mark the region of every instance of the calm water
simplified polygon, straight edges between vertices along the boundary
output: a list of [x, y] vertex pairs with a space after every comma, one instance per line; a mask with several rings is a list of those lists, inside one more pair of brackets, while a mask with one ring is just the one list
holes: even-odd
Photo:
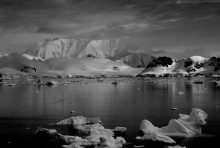
[[[184, 78], [177, 79], [153, 79], [157, 82], [143, 80], [129, 81], [121, 81], [117, 85], [113, 85], [109, 82], [94, 82], [86, 84], [81, 84], [77, 83], [66, 85], [60, 85], [52, 87], [42, 86], [38, 86], [31, 84], [24, 84], [14, 87], [0, 86], [0, 143], [5, 147], [16, 147], [21, 145], [24, 147], [39, 147], [33, 135], [37, 127], [56, 128], [51, 124], [71, 116], [70, 111], [75, 111], [74, 115], [79, 115], [91, 117], [100, 117], [106, 128], [112, 128], [116, 126], [126, 126], [128, 130], [125, 138], [127, 142], [135, 142], [135, 138], [138, 134], [139, 125], [143, 119], [148, 119], [156, 126], [166, 126], [171, 118], [178, 118], [178, 113], [189, 114], [192, 108], [196, 107], [204, 110], [208, 115], [207, 124], [203, 128], [203, 132], [212, 136], [196, 138], [182, 139], [175, 139], [179, 145], [189, 147], [204, 147], [215, 144], [219, 145], [220, 135], [220, 88], [208, 79], [202, 84], [195, 84]], [[178, 108], [178, 110], [170, 110], [174, 107]], [[60, 132], [65, 132], [57, 130]]]

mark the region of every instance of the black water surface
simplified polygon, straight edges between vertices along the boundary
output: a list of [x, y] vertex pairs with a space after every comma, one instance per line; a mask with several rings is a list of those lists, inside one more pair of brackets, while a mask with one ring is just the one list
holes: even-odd
[[[214, 146], [214, 144], [219, 145], [220, 139], [220, 88], [209, 79], [205, 79], [204, 84], [195, 84], [185, 78], [177, 78], [171, 79], [160, 78], [151, 80], [143, 80], [120, 82], [115, 86], [109, 82], [96, 82], [85, 84], [86, 83], [78, 84], [60, 85], [52, 87], [40, 86], [25, 84], [13, 87], [0, 86], [0, 147], [16, 147], [21, 146], [24, 148], [29, 147], [42, 147], [35, 139], [34, 133], [38, 127], [55, 128], [52, 124], [68, 117], [80, 115], [90, 117], [100, 117], [104, 124], [105, 128], [113, 128], [117, 126], [127, 127], [128, 130], [125, 138], [128, 143], [136, 143], [135, 137], [137, 136], [140, 123], [144, 119], [151, 121], [154, 125], [159, 127], [166, 126], [170, 119], [178, 118], [178, 113], [189, 114], [192, 108], [199, 108], [205, 111], [208, 115], [207, 124], [203, 128], [203, 133], [208, 134], [209, 136], [185, 139], [181, 138], [175, 139], [178, 145], [185, 146], [189, 148]], [[148, 147], [162, 147], [165, 145], [152, 142], [143, 142]], [[66, 130], [58, 129], [59, 133], [68, 134]], [[175, 110], [170, 109], [175, 107], [179, 109]], [[70, 111], [76, 111], [71, 115]]]

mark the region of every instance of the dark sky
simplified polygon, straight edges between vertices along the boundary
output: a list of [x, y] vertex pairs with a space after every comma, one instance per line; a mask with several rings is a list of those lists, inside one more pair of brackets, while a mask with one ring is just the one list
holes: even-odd
[[28, 48], [39, 41], [46, 38], [63, 37], [101, 39], [123, 38], [127, 44], [131, 45], [135, 48], [139, 48], [157, 56], [164, 55], [178, 58], [187, 57], [193, 55], [199, 55], [209, 57], [214, 55], [220, 57], [220, 0], [0, 0], [0, 53], [6, 53], [16, 51], [21, 51]]

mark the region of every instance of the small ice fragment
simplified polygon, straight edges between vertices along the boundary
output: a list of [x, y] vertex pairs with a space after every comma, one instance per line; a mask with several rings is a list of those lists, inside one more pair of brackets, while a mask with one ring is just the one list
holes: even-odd
[[177, 110], [179, 108], [174, 108], [176, 107], [172, 108], [170, 109], [172, 110]]
[[183, 92], [178, 92], [179, 95], [183, 95], [185, 93]]
[[140, 148], [144, 147], [144, 145], [134, 145], [135, 148]]
[[115, 132], [126, 132], [127, 128], [125, 127], [121, 127], [117, 126], [118, 127], [114, 127], [116, 128], [112, 130]]
[[183, 146], [176, 145], [174, 146], [169, 146], [166, 148], [187, 148], [185, 146], [181, 147]]

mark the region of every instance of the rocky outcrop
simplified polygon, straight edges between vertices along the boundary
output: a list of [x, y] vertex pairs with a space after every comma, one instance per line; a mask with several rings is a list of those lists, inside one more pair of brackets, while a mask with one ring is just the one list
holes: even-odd
[[166, 57], [160, 57], [156, 59], [153, 59], [147, 66], [147, 68], [154, 67], [158, 67], [156, 66], [160, 65], [164, 67], [166, 66], [167, 68], [170, 64], [171, 66], [173, 62], [172, 58]]
[[128, 55], [122, 56], [119, 60], [133, 67], [143, 68], [147, 66], [152, 59], [154, 59], [154, 57], [149, 55], [145, 53], [128, 53]]
[[36, 73], [36, 68], [28, 66], [24, 66], [21, 70], [21, 72], [32, 73]]
[[151, 61], [142, 72], [142, 73], [137, 76], [150, 76], [154, 75], [155, 77], [160, 76], [168, 76], [166, 75], [173, 76], [199, 76], [203, 75], [206, 76], [210, 76], [214, 74], [218, 74], [220, 69], [220, 58], [215, 57], [209, 58], [204, 58], [200, 56], [192, 56], [192, 57], [179, 60], [172, 59], [168, 57], [160, 57]]

